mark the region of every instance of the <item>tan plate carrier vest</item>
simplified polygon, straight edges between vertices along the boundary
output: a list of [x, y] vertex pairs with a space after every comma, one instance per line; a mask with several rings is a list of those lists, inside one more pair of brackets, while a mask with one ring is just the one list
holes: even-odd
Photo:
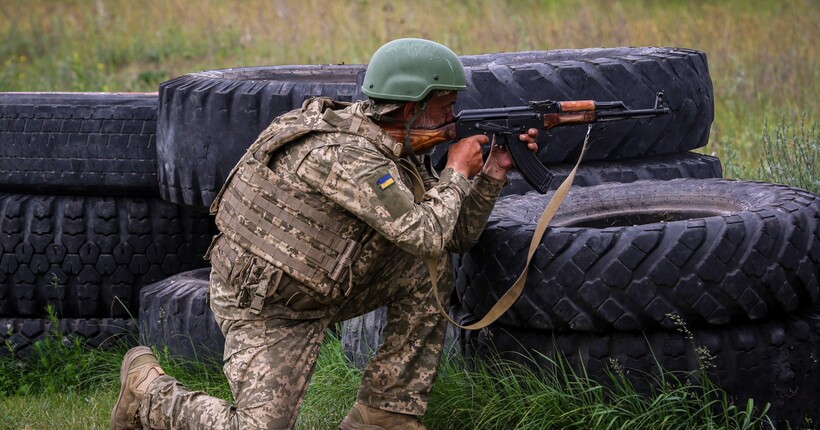
[[330, 200], [318, 194], [309, 194], [295, 189], [269, 166], [273, 154], [287, 144], [311, 132], [344, 133], [358, 136], [371, 142], [387, 156], [394, 159], [398, 144], [364, 115], [362, 105], [335, 102], [328, 98], [313, 98], [305, 101], [302, 107], [278, 117], [249, 148], [234, 168], [210, 208], [211, 213], [216, 215], [216, 224], [225, 236], [281, 270], [295, 280], [313, 289], [321, 302], [335, 299], [349, 291], [349, 287], [343, 292], [338, 286], [344, 279], [352, 286], [352, 266], [361, 248], [361, 241], [373, 231], [369, 226]]

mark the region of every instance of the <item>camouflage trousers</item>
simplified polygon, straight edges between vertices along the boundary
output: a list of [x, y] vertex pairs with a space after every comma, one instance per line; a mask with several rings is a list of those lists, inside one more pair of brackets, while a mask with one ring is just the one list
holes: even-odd
[[[365, 282], [355, 283], [347, 297], [325, 304], [292, 306], [293, 292], [305, 288], [285, 275], [274, 293], [265, 297], [264, 305], [258, 314], [235, 306], [236, 288], [219, 272], [219, 256], [212, 256], [211, 305], [226, 339], [223, 369], [232, 389], [235, 405], [200, 392], [191, 391], [171, 376], [163, 376], [152, 383], [140, 407], [140, 417], [144, 426], [157, 429], [288, 429], [293, 428], [327, 329], [331, 325], [387, 305], [387, 319], [382, 335], [383, 343], [364, 371], [357, 399], [374, 408], [415, 415], [424, 415], [437, 370], [447, 322], [439, 315], [426, 266], [422, 259], [396, 250], [371, 272]], [[444, 254], [439, 261], [439, 286], [443, 303], [447, 303], [452, 282], [450, 257]], [[227, 318], [239, 314], [239, 319]]]

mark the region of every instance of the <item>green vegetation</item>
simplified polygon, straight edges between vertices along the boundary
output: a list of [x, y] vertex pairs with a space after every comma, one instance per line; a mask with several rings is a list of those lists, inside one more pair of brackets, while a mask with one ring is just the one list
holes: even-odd
[[572, 371], [560, 362], [553, 361], [555, 368], [561, 370], [544, 375], [536, 373], [523, 365], [508, 363], [483, 363], [478, 370], [464, 371], [461, 363], [450, 363], [438, 380], [430, 414], [431, 427], [439, 429], [517, 429], [522, 430], [561, 429], [723, 429], [761, 429], [770, 427], [771, 423], [751, 400], [741, 407], [729, 402], [725, 393], [705, 378], [701, 378], [699, 386], [666, 374], [657, 391], [649, 396], [638, 394], [614, 362], [610, 385], [604, 386]]
[[781, 118], [772, 131], [765, 122], [762, 137], [764, 153], [759, 172], [759, 178], [764, 181], [781, 183], [799, 187], [809, 190], [815, 193], [820, 193], [820, 147], [820, 133], [815, 122], [808, 124], [805, 114], [796, 125], [786, 119]]

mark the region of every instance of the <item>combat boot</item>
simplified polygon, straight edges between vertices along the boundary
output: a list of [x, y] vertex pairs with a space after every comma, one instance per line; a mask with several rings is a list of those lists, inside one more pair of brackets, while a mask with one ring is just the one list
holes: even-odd
[[160, 376], [165, 374], [159, 365], [157, 359], [148, 347], [140, 346], [131, 349], [126, 353], [121, 366], [120, 376], [121, 390], [117, 401], [112, 409], [110, 425], [111, 430], [127, 430], [143, 428], [137, 415], [140, 403], [149, 385]]
[[421, 424], [415, 416], [386, 411], [372, 408], [357, 401], [348, 414], [342, 421], [339, 428], [341, 430], [426, 430], [426, 427]]

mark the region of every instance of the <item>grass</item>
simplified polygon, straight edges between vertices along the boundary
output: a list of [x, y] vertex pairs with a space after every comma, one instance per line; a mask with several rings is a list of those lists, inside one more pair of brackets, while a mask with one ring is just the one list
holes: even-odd
[[[617, 369], [611, 375], [611, 383], [603, 385], [571, 370], [562, 362], [555, 362], [556, 373], [536, 373], [528, 366], [507, 362], [488, 362], [476, 367], [467, 366], [457, 355], [443, 361], [424, 423], [432, 430], [480, 429], [484, 430], [539, 429], [553, 428], [587, 430], [620, 429], [763, 429], [772, 426], [759, 406], [750, 401], [742, 405], [731, 404], [723, 391], [701, 376], [699, 386], [667, 375], [656, 393], [647, 396], [638, 393]], [[54, 336], [38, 342], [29, 360], [0, 359], [0, 406], [5, 412], [0, 418], [0, 429], [88, 429], [107, 428], [110, 411], [119, 390], [118, 373], [120, 361], [127, 348], [124, 344], [108, 349], [90, 349], [77, 340], [54, 331]], [[324, 345], [296, 427], [301, 430], [332, 429], [336, 427], [355, 399], [361, 372], [346, 361], [337, 338], [330, 336]], [[191, 388], [230, 401], [231, 395], [219, 364], [181, 361], [159, 350], [157, 355], [165, 371]]]
[[465, 371], [461, 362], [450, 363], [436, 388], [435, 409], [430, 413], [438, 429], [514, 429], [527, 430], [556, 429], [758, 429], [771, 425], [764, 413], [757, 411], [751, 399], [742, 409], [728, 402], [725, 394], [707, 379], [701, 378], [701, 385], [696, 386], [667, 374], [659, 389], [652, 395], [639, 394], [622, 373], [612, 372], [610, 385], [601, 385], [583, 374], [576, 374], [563, 363], [550, 360], [555, 371], [548, 373], [537, 373], [529, 366], [509, 362], [481, 363], [478, 369]]
[[809, 124], [805, 114], [796, 124], [782, 117], [771, 129], [768, 123], [764, 123], [764, 128], [762, 136], [764, 155], [759, 171], [759, 178], [766, 181], [782, 183], [806, 189], [816, 193], [820, 193], [820, 174], [817, 169], [820, 164], [820, 133], [815, 122]]
[[816, 41], [820, 31], [820, 9], [816, 0], [742, 0], [710, 1], [660, 0], [624, 1], [517, 0], [504, 2], [485, 0], [441, 2], [430, 0], [412, 2], [349, 0], [329, 2], [318, 0], [247, 0], [240, 3], [215, 0], [141, 1], [138, 8], [126, 0], [67, 1], [7, 0], [0, 3], [0, 91], [156, 91], [161, 81], [191, 72], [232, 67], [283, 64], [366, 63], [375, 48], [396, 37], [425, 37], [445, 43], [461, 55], [507, 51], [626, 46], [675, 46], [699, 49], [707, 54], [714, 87], [715, 117], [710, 144], [701, 151], [714, 154], [732, 164], [725, 170], [746, 179], [758, 179], [765, 124], [785, 120], [795, 126], [803, 116], [809, 128], [815, 123], [820, 97], [820, 57]]
[[[118, 367], [123, 355], [110, 350], [89, 349], [79, 338], [64, 335], [59, 331], [56, 314], [52, 307], [50, 314], [53, 328], [51, 334], [33, 345], [30, 359], [22, 360], [5, 357], [0, 358], [0, 407], [4, 412], [0, 417], [0, 429], [38, 429], [42, 428], [77, 429], [103, 428], [100, 424], [107, 420], [118, 389]], [[118, 349], [124, 351], [126, 347], [122, 346]], [[4, 345], [11, 350], [11, 345]]]

